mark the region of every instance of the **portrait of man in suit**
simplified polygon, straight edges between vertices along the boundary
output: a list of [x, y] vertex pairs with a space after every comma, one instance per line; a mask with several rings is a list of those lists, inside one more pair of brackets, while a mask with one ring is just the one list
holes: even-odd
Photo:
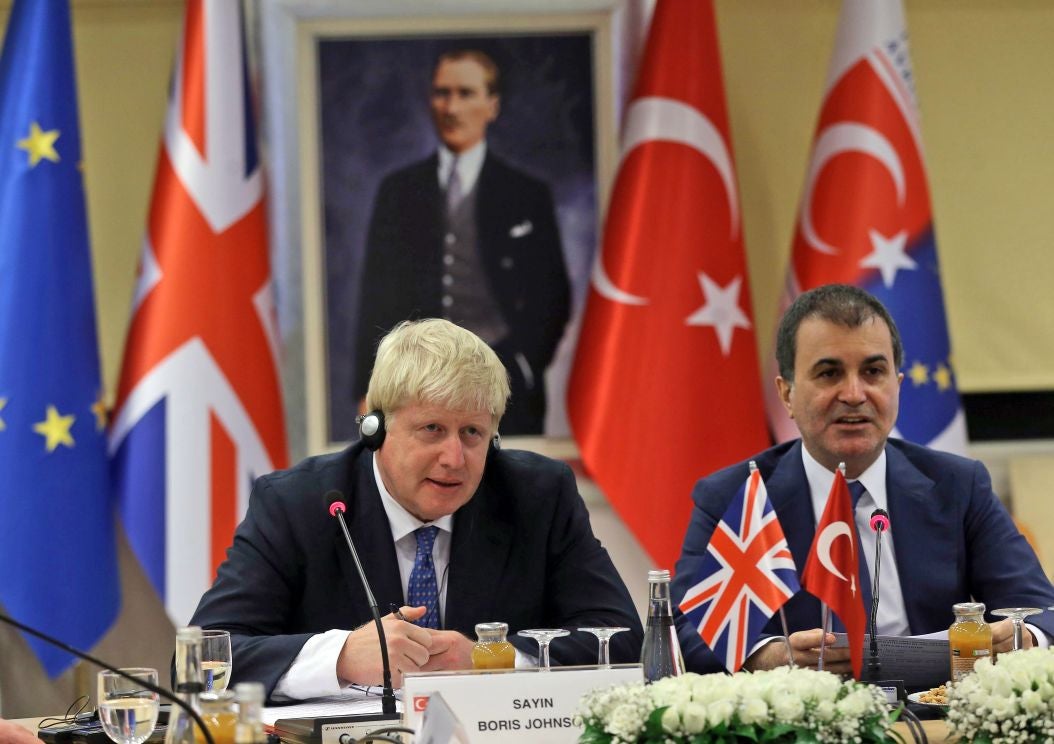
[[434, 153], [386, 176], [379, 188], [369, 225], [360, 306], [356, 358], [356, 393], [364, 394], [377, 340], [400, 320], [441, 316], [472, 330], [497, 352], [509, 374], [513, 392], [502, 429], [505, 434], [542, 434], [546, 407], [545, 374], [570, 316], [570, 287], [550, 188], [546, 183], [505, 161], [487, 142], [487, 128], [500, 115], [500, 71], [491, 57], [479, 49], [455, 49], [440, 54], [434, 69], [428, 102], [439, 145]]
[[339, 37], [320, 41], [318, 59], [323, 308], [326, 440], [335, 444], [356, 439], [355, 416], [359, 414], [378, 340], [399, 321], [428, 317], [446, 318], [473, 331], [492, 346], [509, 373], [512, 391], [501, 435], [568, 435], [563, 392], [574, 354], [576, 320], [583, 304], [598, 236], [598, 154], [613, 148], [613, 132], [597, 124], [592, 31], [452, 34], [404, 34]]

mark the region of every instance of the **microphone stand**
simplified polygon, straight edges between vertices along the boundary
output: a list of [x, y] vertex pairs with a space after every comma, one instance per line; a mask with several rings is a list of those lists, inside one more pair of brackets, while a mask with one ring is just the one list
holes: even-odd
[[87, 661], [101, 668], [114, 673], [143, 687], [174, 703], [186, 711], [202, 731], [207, 744], [216, 744], [207, 726], [199, 714], [195, 711], [184, 701], [177, 696], [160, 687], [122, 671], [87, 653], [79, 650], [63, 642], [26, 625], [0, 612], [0, 620], [36, 637], [77, 657]]
[[869, 628], [870, 632], [870, 638], [869, 657], [867, 661], [866, 672], [867, 678], [872, 681], [878, 681], [881, 676], [881, 664], [879, 658], [877, 636], [877, 613], [879, 602], [882, 535], [884, 528], [875, 524], [874, 514], [871, 522], [876, 534], [876, 547]]
[[330, 513], [337, 518], [342, 530], [367, 597], [367, 601], [370, 607], [379, 636], [382, 665], [383, 684], [382, 693], [382, 714], [394, 717], [398, 715], [396, 711], [396, 702], [392, 683], [389, 658], [385, 633], [381, 619], [378, 605], [367, 580], [364, 570], [344, 518], [345, 504], [338, 502], [333, 502], [330, 507]]

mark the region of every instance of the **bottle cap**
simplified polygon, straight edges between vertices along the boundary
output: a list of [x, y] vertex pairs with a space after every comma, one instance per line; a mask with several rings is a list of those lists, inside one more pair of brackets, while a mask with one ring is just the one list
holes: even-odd
[[257, 702], [262, 703], [265, 697], [265, 689], [263, 683], [257, 682], [240, 682], [235, 687], [235, 695], [237, 700], [240, 704]]
[[978, 614], [983, 614], [985, 610], [985, 604], [978, 602], [967, 602], [954, 604], [952, 610], [955, 615]]
[[188, 626], [177, 629], [176, 636], [177, 643], [179, 641], [202, 642], [202, 629], [198, 626]]
[[648, 577], [649, 582], [670, 582], [670, 571], [667, 569], [656, 569], [654, 570], [649, 570]]

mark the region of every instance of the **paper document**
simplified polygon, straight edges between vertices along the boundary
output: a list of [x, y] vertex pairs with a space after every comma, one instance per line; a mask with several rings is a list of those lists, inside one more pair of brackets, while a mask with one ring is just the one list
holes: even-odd
[[[922, 636], [878, 636], [878, 656], [881, 667], [879, 678], [885, 680], [902, 680], [906, 688], [926, 689], [946, 683], [950, 674], [950, 654], [946, 630]], [[834, 647], [845, 647], [848, 643], [846, 633], [836, 633]], [[870, 646], [870, 635], [865, 635], [864, 647], [865, 665]]]
[[[379, 694], [367, 694], [358, 690], [347, 690], [344, 695], [324, 698], [319, 698], [287, 705], [265, 707], [262, 712], [263, 723], [268, 726], [273, 726], [278, 719], [316, 718], [348, 715], [382, 713], [382, 701]], [[401, 712], [401, 690], [396, 690], [397, 710]]]

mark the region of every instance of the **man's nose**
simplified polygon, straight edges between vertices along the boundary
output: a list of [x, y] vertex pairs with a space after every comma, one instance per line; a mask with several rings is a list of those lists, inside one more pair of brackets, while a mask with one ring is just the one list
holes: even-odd
[[845, 377], [840, 390], [840, 399], [844, 402], [853, 405], [860, 405], [866, 401], [866, 387], [859, 375], [850, 374]]
[[453, 468], [459, 468], [465, 464], [464, 448], [459, 436], [452, 435], [445, 438], [441, 445], [439, 460], [439, 464], [444, 467]]

